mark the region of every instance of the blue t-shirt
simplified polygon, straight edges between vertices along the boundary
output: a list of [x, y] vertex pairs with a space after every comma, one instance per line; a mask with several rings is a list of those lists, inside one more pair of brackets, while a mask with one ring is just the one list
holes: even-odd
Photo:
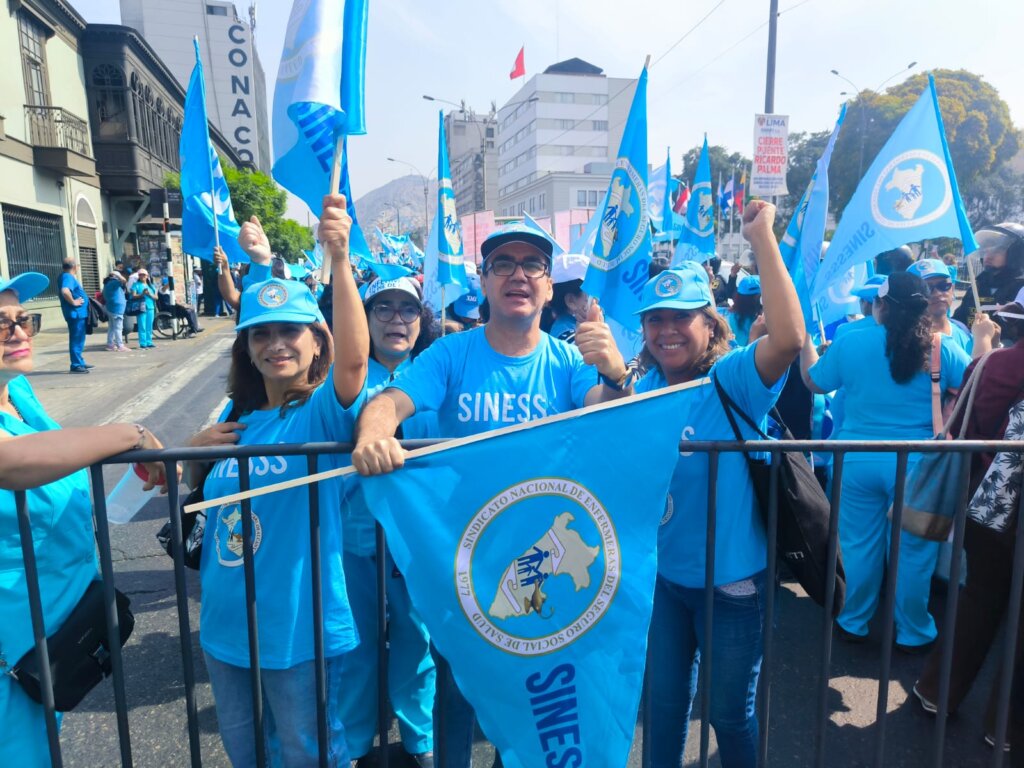
[[[283, 670], [314, 658], [308, 486], [299, 487], [252, 499], [254, 558], [261, 667]], [[208, 510], [201, 564], [202, 601], [200, 619], [200, 641], [204, 650], [220, 661], [241, 667], [249, 667], [243, 561], [241, 507], [237, 503]], [[347, 410], [338, 402], [333, 386], [333, 368], [327, 379], [302, 406], [287, 409], [283, 418], [277, 408], [246, 413], [237, 419], [248, 427], [240, 433], [239, 445], [333, 441], [346, 442], [352, 439], [355, 415], [363, 403], [362, 396]], [[325, 653], [330, 658], [356, 647], [358, 638], [347, 597], [342, 560], [343, 537], [340, 504], [348, 479], [335, 478], [319, 484]], [[252, 489], [308, 475], [305, 456], [273, 456], [249, 460]], [[204, 497], [208, 499], [239, 492], [237, 459], [217, 461], [204, 484]], [[319, 457], [320, 471], [347, 465], [350, 457], [333, 455]], [[230, 405], [220, 417], [226, 419]]]
[[123, 315], [126, 308], [126, 292], [123, 283], [116, 278], [110, 278], [105, 283], [102, 290], [105, 305], [108, 312], [114, 315]]
[[140, 280], [135, 282], [130, 290], [133, 297], [142, 297], [144, 302], [144, 311], [149, 312], [155, 312], [156, 304], [155, 294], [156, 295], [155, 289]]
[[523, 357], [512, 357], [497, 353], [486, 339], [485, 326], [440, 338], [414, 360], [391, 385], [409, 396], [418, 412], [434, 411], [438, 414], [440, 435], [446, 437], [464, 437], [572, 410], [584, 406], [587, 392], [598, 383], [597, 370], [584, 364], [582, 356], [576, 347], [542, 333], [535, 349]]
[[[886, 328], [876, 324], [856, 333], [849, 333], [835, 340], [829, 349], [809, 371], [810, 377], [818, 388], [826, 391], [837, 390], [844, 392], [843, 419], [836, 433], [837, 440], [909, 440], [928, 439], [933, 436], [930, 374], [923, 369], [908, 382], [901, 384], [893, 380], [885, 352]], [[942, 391], [959, 387], [971, 358], [948, 337], [943, 337], [941, 347], [941, 372], [940, 387]], [[847, 460], [870, 455], [854, 453], [848, 456]]]
[[726, 318], [733, 333], [734, 337], [732, 344], [733, 347], [740, 347], [749, 345], [749, 336], [754, 318], [740, 316], [730, 311], [726, 314]]
[[[88, 305], [86, 293], [78, 279], [72, 274], [68, 272], [63, 272], [60, 279], [59, 288], [59, 293], [61, 308], [65, 320], [86, 318], [88, 314]], [[83, 299], [83, 304], [77, 307], [66, 301], [63, 292], [65, 288], [69, 290], [74, 299]]]
[[[832, 419], [832, 427], [829, 435], [830, 439], [836, 439], [843, 419], [845, 406], [845, 391], [841, 389], [834, 393], [830, 401], [830, 412]], [[878, 326], [872, 315], [867, 315], [862, 318], [852, 322], [844, 322], [835, 329], [834, 335], [831, 339], [833, 343], [840, 338], [850, 333]]]
[[[364, 497], [361, 484], [356, 482], [346, 485], [346, 496], [343, 507], [344, 539], [344, 551], [363, 556], [374, 554], [376, 547], [375, 522]], [[407, 358], [392, 372], [371, 357], [368, 362], [368, 369], [362, 399], [368, 401], [392, 382], [398, 374], [411, 365], [411, 360]], [[432, 412], [420, 412], [401, 423], [402, 436], [406, 439], [426, 439], [439, 437], [437, 413]]]
[[548, 333], [553, 337], [565, 341], [574, 336], [577, 324], [575, 318], [569, 314], [565, 314], [558, 317], [554, 320]]
[[974, 342], [972, 334], [964, 328], [964, 326], [954, 320], [950, 320], [951, 333], [946, 335], [970, 357], [973, 353], [973, 346]]
[[851, 322], [847, 321], [836, 327], [831, 340], [834, 342], [849, 333], [876, 326], [877, 324], [872, 315], [867, 315], [857, 320]]
[[[705, 584], [707, 515], [708, 455], [702, 452], [688, 453], [683, 452], [674, 471], [658, 541], [658, 573], [665, 579], [688, 588], [702, 588]], [[767, 564], [767, 539], [745, 458], [741, 453], [723, 453], [719, 455], [714, 584], [718, 586], [745, 579], [765, 569]], [[764, 386], [755, 365], [756, 342], [733, 350], [716, 362], [708, 375], [718, 378], [727, 393], [744, 412], [764, 429], [767, 414], [774, 405], [785, 383], [785, 375], [771, 387]], [[682, 431], [682, 440], [734, 440], [735, 436], [713, 382], [695, 390], [690, 422]], [[668, 386], [660, 370], [653, 369], [635, 387], [637, 393], [652, 391]], [[739, 419], [738, 425], [745, 439], [760, 439]]]

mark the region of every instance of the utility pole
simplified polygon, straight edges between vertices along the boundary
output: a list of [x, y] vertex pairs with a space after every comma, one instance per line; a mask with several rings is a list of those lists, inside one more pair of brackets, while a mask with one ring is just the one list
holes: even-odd
[[777, 36], [778, 0], [770, 0], [769, 35], [766, 74], [765, 103], [765, 114], [774, 113]]
[[168, 288], [174, 296], [175, 287], [172, 258], [172, 252], [170, 232], [170, 214], [168, 189], [164, 187], [162, 211], [163, 215], [163, 227], [166, 265], [165, 270], [168, 277]]

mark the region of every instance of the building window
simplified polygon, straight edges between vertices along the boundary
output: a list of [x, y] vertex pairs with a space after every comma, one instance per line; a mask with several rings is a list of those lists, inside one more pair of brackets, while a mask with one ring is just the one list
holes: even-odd
[[588, 190], [588, 207], [596, 208], [598, 204], [598, 200], [599, 192], [596, 190]]
[[18, 11], [19, 37], [27, 103], [31, 106], [50, 106], [45, 50], [45, 45], [49, 31], [31, 15], [23, 11]]
[[116, 139], [127, 138], [127, 100], [125, 79], [121, 70], [111, 65], [103, 65], [95, 68], [92, 77], [94, 88], [94, 100], [98, 137], [102, 139]]
[[55, 299], [59, 288], [65, 245], [61, 217], [4, 204], [2, 216], [8, 263], [9, 275], [13, 276], [30, 271], [41, 272], [49, 278], [49, 288], [37, 298]]
[[544, 213], [546, 210], [546, 193], [540, 193], [538, 196], [538, 209], [540, 213]]
[[227, 8], [223, 6], [206, 5], [207, 14], [213, 16], [227, 16]]
[[494, 138], [495, 133], [493, 127], [487, 127], [485, 131], [485, 136], [488, 138]]
[[595, 120], [591, 122], [592, 130], [597, 131], [608, 131], [608, 122], [604, 120]]
[[587, 207], [587, 190], [577, 190], [577, 207]]

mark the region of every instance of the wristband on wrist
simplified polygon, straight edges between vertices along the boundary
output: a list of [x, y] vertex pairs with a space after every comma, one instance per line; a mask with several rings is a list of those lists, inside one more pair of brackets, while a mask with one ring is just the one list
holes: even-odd
[[604, 385], [615, 391], [622, 391], [632, 384], [631, 380], [630, 371], [628, 368], [619, 380], [612, 379], [599, 372], [599, 379]]
[[138, 432], [138, 441], [133, 445], [131, 450], [142, 450], [145, 441], [146, 429], [140, 424], [136, 423], [133, 425]]

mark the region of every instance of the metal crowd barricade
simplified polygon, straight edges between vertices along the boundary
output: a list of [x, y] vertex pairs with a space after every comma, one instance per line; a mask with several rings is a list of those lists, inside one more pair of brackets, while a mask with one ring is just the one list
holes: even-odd
[[[780, 456], [787, 452], [830, 454], [833, 460], [825, 605], [832, 605], [836, 581], [840, 500], [845, 456], [851, 453], [896, 453], [896, 490], [890, 524], [892, 535], [900, 532], [910, 454], [937, 452], [1024, 452], [1024, 443], [1005, 441], [804, 441], [696, 441], [680, 444], [687, 453], [708, 453], [706, 584], [714, 585], [717, 478], [721, 453], [745, 451], [772, 454], [771, 489], [778, 489]], [[104, 465], [143, 461], [163, 462], [170, 475], [178, 461], [239, 460], [239, 490], [249, 490], [251, 468], [247, 458], [305, 455], [309, 474], [316, 473], [319, 455], [350, 453], [351, 443], [310, 443], [289, 445], [188, 448], [127, 453], [91, 466], [97, 541], [109, 637], [118, 637], [113, 570], [102, 473]], [[63, 765], [47, 651], [38, 576], [26, 491], [17, 491], [15, 499], [35, 646], [40, 658], [46, 730], [52, 766]], [[177, 487], [170, 487], [167, 499], [172, 530], [173, 570], [181, 647], [190, 762], [193, 768], [202, 766], [195, 694], [195, 662], [193, 658], [182, 545], [182, 522]], [[1003, 675], [1000, 681], [992, 766], [1002, 766], [1008, 723], [1012, 673], [1024, 585], [1024, 497], [1022, 492], [1014, 544], [1014, 556], [1005, 637], [1001, 651]], [[765, 591], [764, 652], [757, 702], [760, 738], [758, 748], [760, 765], [772, 765], [769, 740], [773, 672], [777, 664], [775, 643], [777, 494], [772, 492], [767, 517], [769, 588]], [[319, 482], [308, 484], [318, 741], [321, 767], [328, 765], [327, 695], [321, 581]], [[248, 499], [242, 501], [243, 559], [257, 764], [266, 767], [256, 596], [257, 583], [253, 560], [251, 504]], [[881, 616], [882, 633], [873, 766], [885, 765], [886, 709], [890, 682], [900, 536], [891, 535]], [[380, 764], [386, 768], [390, 718], [387, 711], [385, 548], [384, 532], [377, 526], [378, 647], [378, 728]], [[819, 671], [814, 766], [837, 765], [827, 757], [828, 696], [833, 620], [829, 612], [821, 608], [821, 662]], [[701, 657], [700, 736], [699, 765], [704, 768], [709, 764], [710, 742], [711, 672], [717, 660], [712, 653], [714, 587], [705, 587], [705, 646]], [[968, 461], [964, 469], [964, 488], [954, 523], [953, 548], [942, 636], [951, 641], [956, 620], [967, 505]], [[110, 649], [121, 766], [128, 768], [133, 765], [122, 649], [116, 644]], [[932, 766], [943, 766], [953, 643], [943, 643], [938, 708], [935, 724]], [[649, 685], [642, 698], [642, 766], [651, 766]], [[435, 752], [444, 753], [443, 729], [435, 722]], [[406, 448], [419, 447], [436, 441], [404, 441]]]

